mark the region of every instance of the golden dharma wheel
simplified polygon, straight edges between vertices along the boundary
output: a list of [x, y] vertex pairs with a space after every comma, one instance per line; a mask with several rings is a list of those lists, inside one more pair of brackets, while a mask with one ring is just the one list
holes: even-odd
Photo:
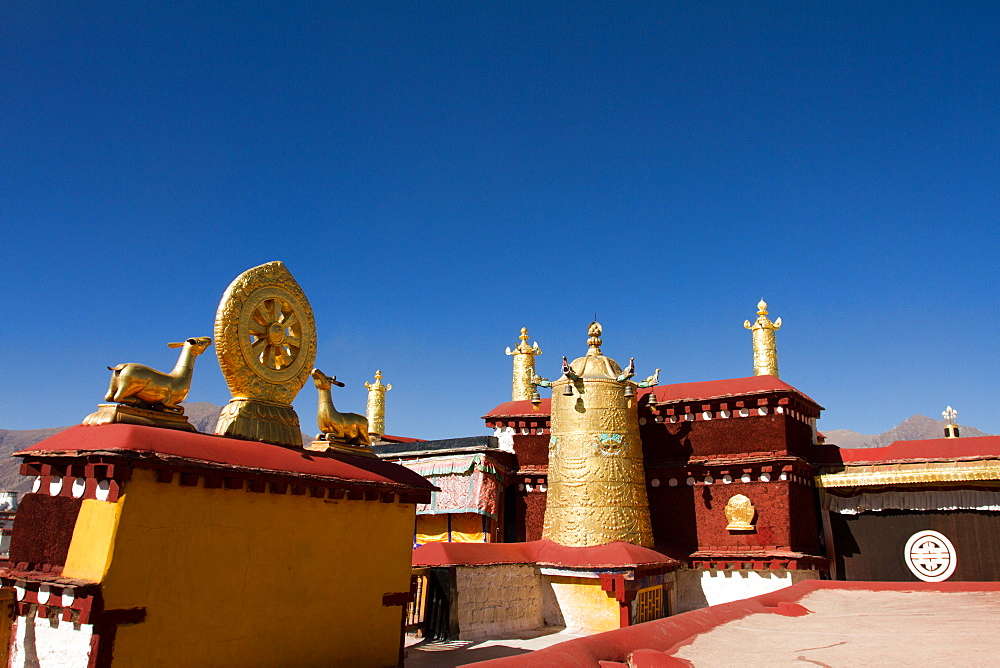
[[290, 405], [308, 378], [316, 357], [316, 340], [314, 316], [305, 294], [282, 262], [275, 261], [250, 269], [238, 276], [227, 289], [220, 303], [215, 323], [216, 350], [222, 372], [233, 396], [278, 404]]

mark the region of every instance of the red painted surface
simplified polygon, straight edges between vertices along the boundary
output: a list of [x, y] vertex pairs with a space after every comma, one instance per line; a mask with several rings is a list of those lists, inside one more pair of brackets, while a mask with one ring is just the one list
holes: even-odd
[[677, 567], [681, 563], [657, 551], [623, 542], [616, 542], [598, 546], [584, 547], [569, 547], [545, 540], [520, 543], [429, 543], [414, 549], [412, 566], [419, 567], [462, 565], [489, 565], [523, 563], [570, 568], [625, 568], [641, 566], [658, 566]]
[[[659, 402], [680, 402], [700, 400], [710, 400], [741, 395], [750, 395], [780, 392], [790, 392], [795, 393], [818, 409], [822, 409], [814, 400], [792, 386], [773, 376], [752, 376], [741, 378], [660, 385], [650, 389], [640, 389], [637, 394], [639, 399], [652, 391]], [[540, 401], [537, 412], [529, 400], [511, 401], [500, 404], [483, 416], [484, 419], [518, 416], [535, 417], [551, 415], [550, 399], [546, 398]]]
[[39, 493], [29, 493], [23, 497], [17, 511], [17, 518], [13, 526], [9, 554], [10, 562], [23, 570], [51, 572], [55, 574], [62, 573], [76, 521], [82, 504], [82, 500], [64, 496], [54, 497]]
[[533, 404], [527, 400], [505, 402], [496, 407], [483, 416], [483, 419], [489, 419], [493, 417], [525, 417], [531, 419], [541, 420], [549, 417], [551, 410], [550, 403], [550, 399], [546, 398], [541, 400], [537, 410], [535, 410]]
[[398, 436], [388, 435], [382, 435], [380, 439], [387, 442], [398, 443], [404, 443], [423, 442], [427, 439], [422, 439]]
[[404, 467], [377, 459], [348, 455], [314, 452], [263, 443], [181, 431], [123, 424], [110, 424], [98, 426], [74, 426], [15, 454], [37, 458], [52, 456], [62, 457], [102, 453], [166, 461], [173, 463], [206, 464], [229, 468], [288, 473], [338, 481], [361, 481], [423, 490], [435, 488], [428, 480]]
[[883, 448], [840, 448], [834, 445], [814, 447], [812, 460], [820, 464], [871, 464], [919, 461], [992, 458], [1000, 458], [1000, 435], [949, 439], [944, 438], [906, 441], [897, 441]]
[[527, 663], [555, 668], [597, 667], [614, 661], [633, 666], [686, 666], [690, 664], [672, 656], [682, 647], [694, 641], [696, 637], [726, 623], [754, 614], [768, 613], [789, 616], [798, 616], [809, 613], [799, 602], [806, 595], [816, 590], [953, 592], [1000, 591], [1000, 582], [893, 583], [885, 582], [852, 582], [809, 580], [768, 594], [714, 606], [642, 624], [568, 641], [533, 652], [527, 662], [525, 654], [473, 664], [483, 666], [521, 666]]
[[647, 466], [660, 461], [673, 461], [684, 460], [690, 457], [700, 458], [724, 455], [740, 455], [753, 452], [757, 453], [796, 454], [807, 458], [813, 449], [811, 429], [808, 425], [786, 414], [772, 414], [764, 416], [736, 417], [715, 419], [658, 423], [650, 419], [640, 427], [644, 456]]

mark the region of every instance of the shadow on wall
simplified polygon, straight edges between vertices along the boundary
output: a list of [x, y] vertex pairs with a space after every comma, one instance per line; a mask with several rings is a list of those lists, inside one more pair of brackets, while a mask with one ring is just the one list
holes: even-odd
[[529, 653], [531, 650], [503, 645], [490, 645], [479, 647], [468, 641], [425, 641], [406, 649], [405, 668], [450, 668], [485, 661]]

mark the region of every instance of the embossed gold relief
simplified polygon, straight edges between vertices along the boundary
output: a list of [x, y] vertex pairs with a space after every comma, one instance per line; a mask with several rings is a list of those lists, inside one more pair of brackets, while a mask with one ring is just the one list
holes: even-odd
[[527, 344], [528, 336], [526, 327], [521, 327], [520, 342], [512, 351], [508, 346], [505, 353], [514, 357], [513, 366], [512, 401], [531, 400], [535, 392], [533, 380], [535, 376], [535, 356], [541, 355], [542, 351], [536, 341], [532, 347]]
[[548, 384], [553, 388], [548, 487], [542, 537], [569, 546], [588, 546], [620, 541], [651, 547], [653, 543], [635, 401], [629, 395], [630, 388], [634, 398], [633, 364], [623, 372], [617, 363], [600, 352], [602, 327], [594, 321], [588, 329], [588, 354], [570, 363], [564, 358], [563, 377]]
[[113, 403], [99, 405], [99, 410], [87, 416], [82, 424], [90, 426], [117, 422], [195, 431], [184, 416], [184, 410], [180, 405], [189, 393], [195, 360], [201, 354], [213, 343], [210, 337], [192, 337], [183, 342], [166, 344], [172, 348], [182, 348], [177, 362], [171, 373], [164, 373], [143, 365], [132, 363], [122, 364], [107, 368], [113, 373], [105, 400]]
[[985, 461], [931, 462], [920, 462], [909, 464], [896, 464], [861, 466], [852, 466], [840, 471], [822, 473], [814, 477], [818, 488], [832, 488], [877, 486], [922, 483], [947, 483], [977, 481], [1000, 481], [1000, 461], [994, 460]]
[[393, 388], [391, 384], [383, 385], [381, 380], [383, 376], [381, 370], [375, 371], [375, 379], [374, 383], [365, 382], [365, 386], [368, 390], [368, 394], [366, 410], [366, 415], [369, 427], [369, 434], [376, 436], [382, 436], [385, 432], [385, 393]]
[[215, 330], [219, 363], [233, 397], [222, 413], [216, 429], [217, 434], [284, 445], [302, 446], [298, 418], [291, 404], [309, 376], [317, 352], [313, 314], [305, 294], [282, 262], [271, 262], [246, 271], [236, 278], [224, 293], [217, 312]]
[[752, 330], [754, 357], [754, 375], [769, 375], [779, 378], [776, 348], [776, 338], [775, 333], [782, 325], [780, 316], [773, 323], [767, 316], [767, 303], [762, 299], [758, 304], [757, 318], [753, 324], [748, 321], [744, 321], [744, 328]]
[[740, 494], [731, 497], [724, 509], [725, 515], [728, 522], [726, 529], [730, 531], [750, 531], [754, 530], [755, 509], [749, 498]]

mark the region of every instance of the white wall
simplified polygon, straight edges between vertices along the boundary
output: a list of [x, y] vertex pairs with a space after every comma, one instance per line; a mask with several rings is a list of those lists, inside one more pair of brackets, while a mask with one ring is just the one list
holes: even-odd
[[676, 606], [675, 614], [718, 604], [742, 599], [778, 590], [808, 579], [818, 579], [820, 572], [813, 570], [778, 570], [772, 571], [684, 569], [677, 571]]
[[82, 666], [87, 666], [91, 648], [92, 625], [83, 624], [76, 627], [72, 622], [59, 621], [57, 626], [53, 627], [48, 619], [17, 617], [15, 624], [15, 637], [9, 665], [16, 668], [44, 668], [57, 667], [76, 668]]
[[457, 598], [455, 602], [459, 626], [460, 638], [467, 639], [539, 628], [543, 626], [541, 579], [538, 569], [531, 565], [494, 565], [490, 566], [456, 567]]

